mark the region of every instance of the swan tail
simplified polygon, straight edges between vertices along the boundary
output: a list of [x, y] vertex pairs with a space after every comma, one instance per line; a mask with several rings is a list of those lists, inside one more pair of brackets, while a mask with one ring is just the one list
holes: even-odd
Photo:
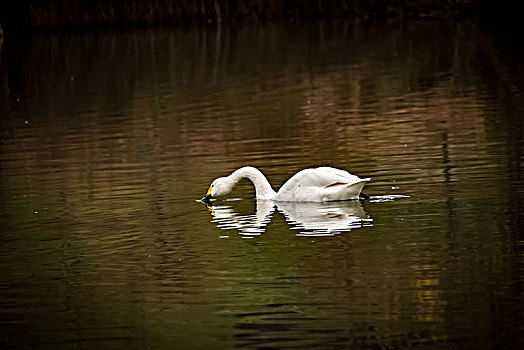
[[363, 199], [369, 198], [368, 196], [362, 193], [363, 186], [371, 179], [367, 178], [365, 179], [361, 179], [360, 181], [351, 183], [338, 183], [329, 185], [324, 188], [325, 192], [323, 197], [323, 201], [333, 201], [344, 200], [359, 199], [363, 197]]
[[347, 189], [348, 200], [349, 199], [359, 199], [362, 197], [366, 197], [368, 196], [364, 194], [363, 195], [362, 190], [365, 185], [365, 184], [371, 179], [367, 178], [366, 179], [362, 179], [362, 180], [352, 184], [348, 184]]

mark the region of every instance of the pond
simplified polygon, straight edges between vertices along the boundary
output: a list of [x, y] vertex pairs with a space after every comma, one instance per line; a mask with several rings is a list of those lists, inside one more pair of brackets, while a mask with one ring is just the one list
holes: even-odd
[[[190, 349], [370, 348], [463, 349], [516, 348], [523, 345], [524, 303], [523, 297], [522, 164], [524, 107], [522, 61], [472, 22], [420, 21], [410, 22], [339, 22], [224, 26], [220, 28], [128, 30], [72, 33], [6, 34], [2, 47], [0, 102], [0, 226], [0, 343], [3, 348]], [[226, 198], [215, 200], [210, 207], [199, 201], [213, 180], [247, 164], [261, 169], [276, 189], [302, 168], [329, 165], [372, 180], [363, 188], [370, 200], [309, 204], [256, 202], [254, 188], [246, 179]]]

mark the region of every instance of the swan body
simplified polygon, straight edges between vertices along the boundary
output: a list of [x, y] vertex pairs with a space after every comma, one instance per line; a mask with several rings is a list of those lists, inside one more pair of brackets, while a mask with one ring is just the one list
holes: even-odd
[[371, 178], [360, 178], [344, 170], [328, 167], [309, 168], [300, 171], [294, 175], [286, 182], [281, 187], [278, 192], [275, 192], [262, 172], [254, 167], [246, 166], [235, 171], [229, 176], [215, 179], [212, 183], [206, 195], [203, 199], [208, 200], [211, 198], [226, 195], [231, 192], [242, 179], [247, 178], [254, 184], [256, 193], [257, 200], [270, 200], [284, 202], [320, 202], [359, 199], [363, 187]]

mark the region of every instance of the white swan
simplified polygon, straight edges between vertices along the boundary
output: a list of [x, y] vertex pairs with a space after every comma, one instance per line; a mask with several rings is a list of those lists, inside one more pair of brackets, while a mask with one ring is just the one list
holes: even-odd
[[234, 171], [231, 175], [215, 179], [210, 186], [203, 200], [208, 200], [212, 198], [229, 194], [240, 181], [245, 178], [249, 179], [255, 186], [257, 200], [269, 200], [287, 202], [317, 202], [334, 201], [356, 199], [360, 197], [367, 198], [367, 196], [361, 192], [365, 184], [370, 178], [360, 178], [346, 171], [329, 167], [322, 167], [305, 169], [300, 171], [293, 176], [276, 192], [272, 188], [270, 184], [262, 172], [256, 168], [247, 166]]

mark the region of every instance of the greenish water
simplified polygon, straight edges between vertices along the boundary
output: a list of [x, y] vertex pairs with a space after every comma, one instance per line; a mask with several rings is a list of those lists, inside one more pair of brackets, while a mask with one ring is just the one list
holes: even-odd
[[[383, 24], [348, 23], [222, 28], [220, 32], [199, 29], [101, 32], [66, 35], [36, 34], [11, 38], [7, 32], [2, 47], [0, 102], [0, 241], [0, 345], [4, 348], [202, 348], [309, 348], [330, 349], [347, 348], [484, 349], [521, 347], [524, 321], [522, 210], [522, 119], [524, 115], [522, 62], [473, 24], [421, 21]], [[211, 181], [245, 165], [258, 166], [276, 189], [301, 168], [323, 165], [338, 167], [373, 180], [364, 188], [372, 200], [309, 205], [255, 203], [253, 187], [245, 181], [228, 198], [214, 202], [212, 209], [196, 201], [204, 195]]]

